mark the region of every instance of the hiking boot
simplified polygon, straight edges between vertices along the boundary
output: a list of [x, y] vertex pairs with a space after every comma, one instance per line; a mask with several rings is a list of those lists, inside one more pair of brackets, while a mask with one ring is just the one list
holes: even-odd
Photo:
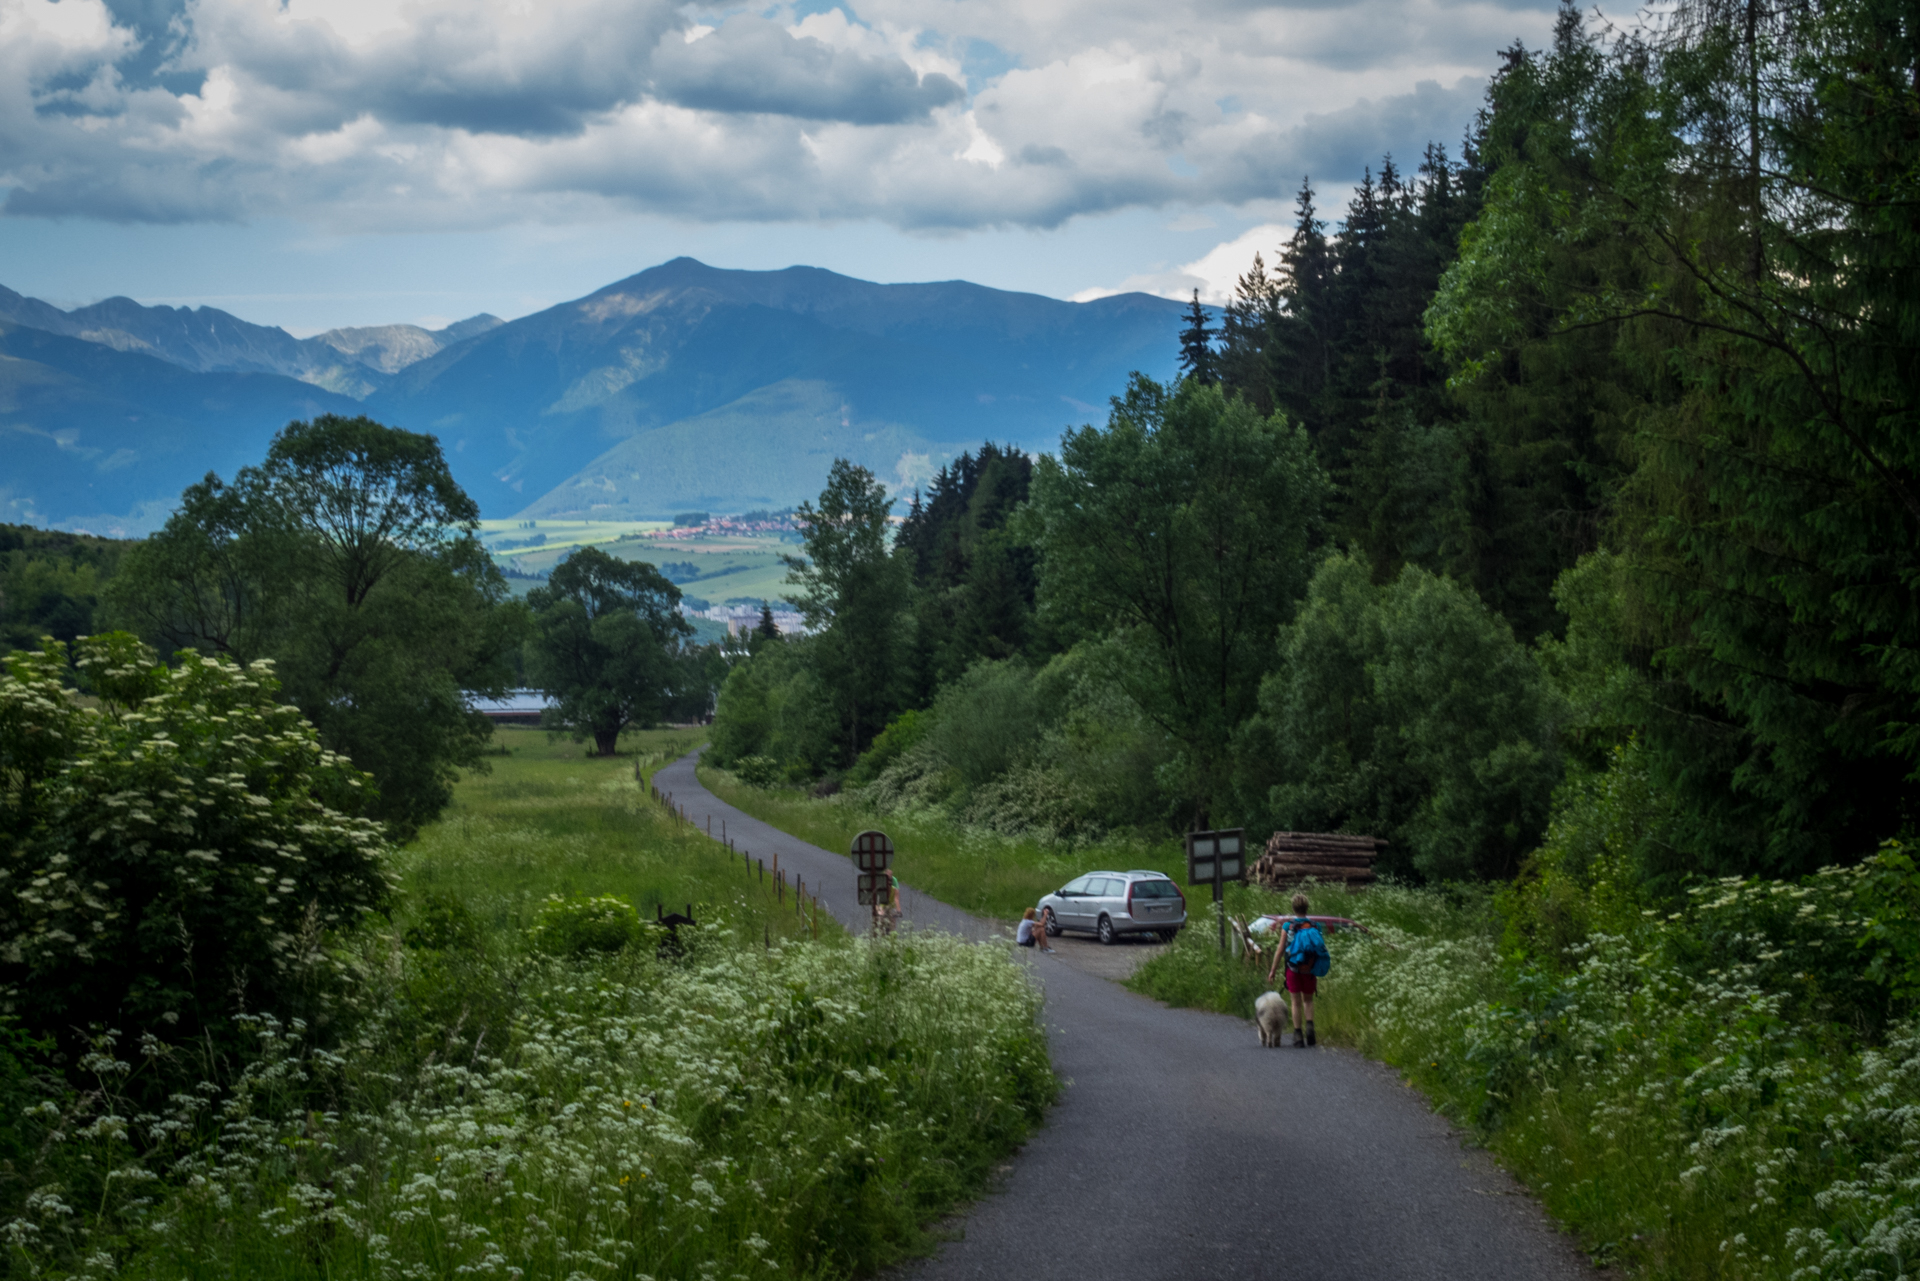
[[1304, 1048], [1307, 1043], [1300, 1029], [1296, 1027], [1293, 1032], [1293, 1037], [1292, 1048]]
[[1313, 1021], [1309, 1020], [1306, 1024], [1305, 1044], [1311, 1048], [1317, 1044], [1314, 1025]]

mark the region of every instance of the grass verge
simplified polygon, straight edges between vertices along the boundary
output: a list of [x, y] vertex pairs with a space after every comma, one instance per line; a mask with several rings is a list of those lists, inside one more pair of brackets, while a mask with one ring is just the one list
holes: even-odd
[[903, 883], [952, 906], [986, 917], [1012, 921], [1041, 897], [1076, 876], [1092, 870], [1158, 870], [1184, 882], [1185, 858], [1181, 843], [1173, 839], [1157, 842], [1122, 839], [1069, 847], [975, 829], [958, 829], [946, 817], [930, 812], [878, 816], [849, 795], [814, 800], [798, 789], [751, 787], [727, 771], [702, 764], [698, 777], [716, 796], [739, 809], [796, 837], [837, 853], [849, 850], [854, 836], [873, 827], [888, 832], [897, 850], [894, 867]]
[[[1469, 1129], [1581, 1239], [1595, 1262], [1650, 1278], [1750, 1278], [1777, 1281], [1910, 1277], [1920, 1242], [1920, 1030], [1911, 1019], [1875, 1020], [1878, 996], [1856, 946], [1868, 922], [1857, 893], [1867, 869], [1834, 869], [1799, 884], [1737, 880], [1700, 885], [1680, 912], [1634, 908], [1618, 932], [1594, 931], [1553, 964], [1512, 946], [1512, 899], [1493, 891], [1376, 887], [1359, 894], [1315, 891], [1314, 908], [1366, 921], [1373, 937], [1335, 936], [1317, 1013], [1320, 1034], [1395, 1066], [1444, 1112]], [[1167, 1002], [1247, 1015], [1265, 980], [1190, 934], [1143, 965], [1129, 985]], [[1278, 897], [1243, 890], [1234, 900], [1241, 910], [1278, 910]], [[1601, 887], [1624, 900], [1631, 887]]]

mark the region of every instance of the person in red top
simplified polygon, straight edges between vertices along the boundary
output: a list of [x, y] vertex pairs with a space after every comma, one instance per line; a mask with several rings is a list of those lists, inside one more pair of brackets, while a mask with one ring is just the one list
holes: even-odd
[[[1314, 1028], [1314, 999], [1317, 989], [1317, 978], [1310, 967], [1302, 969], [1287, 964], [1285, 978], [1285, 989], [1290, 994], [1294, 1028], [1294, 1048], [1313, 1046], [1317, 1043]], [[1309, 901], [1304, 894], [1296, 893], [1291, 903], [1295, 916], [1282, 925], [1282, 935], [1274, 960], [1275, 967], [1283, 963], [1291, 947], [1295, 934], [1304, 929], [1318, 930], [1308, 918]], [[1304, 1012], [1304, 1036], [1302, 1030]]]

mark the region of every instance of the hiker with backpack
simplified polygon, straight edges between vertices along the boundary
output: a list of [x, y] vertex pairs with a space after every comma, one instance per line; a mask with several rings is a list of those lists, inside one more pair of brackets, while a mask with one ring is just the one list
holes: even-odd
[[[1313, 1005], [1318, 979], [1329, 972], [1331, 959], [1319, 926], [1308, 918], [1309, 902], [1304, 894], [1296, 893], [1291, 901], [1295, 916], [1283, 924], [1281, 941], [1268, 977], [1271, 983], [1273, 972], [1284, 961], [1286, 966], [1285, 987], [1291, 997], [1294, 1031], [1293, 1046], [1297, 1048], [1316, 1046]], [[1304, 1036], [1302, 1031], [1304, 1009]]]

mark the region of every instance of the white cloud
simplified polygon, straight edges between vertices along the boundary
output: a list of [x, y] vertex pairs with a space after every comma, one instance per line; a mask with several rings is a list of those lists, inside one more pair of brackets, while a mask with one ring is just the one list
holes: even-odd
[[[340, 230], [476, 227], [640, 213], [695, 220], [875, 220], [910, 230], [1055, 226], [1078, 215], [1142, 206], [1241, 205], [1287, 198], [1304, 172], [1340, 183], [1387, 148], [1407, 159], [1426, 139], [1457, 140], [1501, 45], [1544, 36], [1551, 10], [1470, 0], [1362, 0], [1352, 5], [1246, 5], [1210, 0], [1172, 6], [1138, 0], [879, 0], [795, 18], [787, 8], [707, 10], [663, 0], [152, 0], [170, 21], [118, 26], [101, 0], [0, 0], [0, 175], [9, 213], [166, 223], [294, 215]], [[1218, 273], [1203, 260], [1179, 271], [1211, 288]], [[969, 74], [981, 47], [998, 51], [993, 72]]]
[[1125, 292], [1142, 292], [1187, 301], [1197, 289], [1203, 302], [1219, 306], [1230, 298], [1240, 277], [1249, 270], [1257, 253], [1270, 267], [1278, 260], [1278, 249], [1291, 233], [1291, 227], [1263, 223], [1221, 243], [1196, 260], [1170, 270], [1132, 275], [1113, 287], [1093, 287], [1074, 294], [1073, 301], [1086, 301]]

